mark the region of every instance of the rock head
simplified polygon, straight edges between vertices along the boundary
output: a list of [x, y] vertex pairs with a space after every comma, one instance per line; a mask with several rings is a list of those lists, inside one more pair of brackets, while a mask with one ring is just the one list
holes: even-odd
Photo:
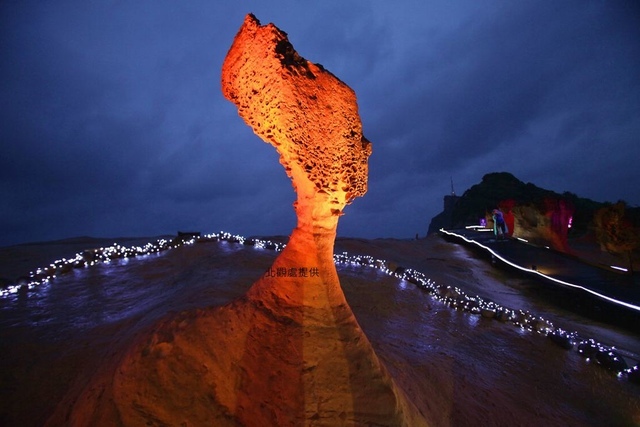
[[272, 24], [263, 26], [253, 15], [248, 15], [234, 40], [222, 68], [222, 91], [238, 108], [239, 114], [258, 136], [275, 147], [297, 194], [295, 208], [298, 220], [287, 245], [267, 272], [256, 281], [244, 296], [227, 305], [171, 316], [152, 328], [114, 358], [77, 397], [71, 397], [61, 405], [72, 409], [56, 413], [49, 425], [120, 425], [315, 426], [364, 425], [391, 426], [419, 426], [427, 424], [384, 367], [356, 320], [342, 292], [333, 257], [336, 228], [345, 206], [367, 190], [367, 162], [372, 147], [363, 135], [354, 92], [326, 69], [299, 56], [284, 33]]
[[362, 133], [362, 127], [354, 91], [324, 68], [305, 59], [294, 50], [285, 33], [272, 24], [262, 26], [252, 14], [247, 16], [229, 51], [222, 68], [222, 90], [224, 95], [238, 107], [239, 114], [258, 136], [275, 147], [280, 155], [280, 160], [298, 195], [296, 209], [300, 226], [306, 226], [308, 220], [316, 227], [334, 229], [342, 209], [356, 197], [364, 195], [367, 189], [368, 159], [371, 153], [371, 146]]

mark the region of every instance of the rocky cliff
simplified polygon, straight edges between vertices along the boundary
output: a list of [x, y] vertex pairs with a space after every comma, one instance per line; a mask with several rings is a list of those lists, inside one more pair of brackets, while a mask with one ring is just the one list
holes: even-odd
[[429, 226], [429, 233], [436, 232], [440, 227], [457, 228], [480, 223], [481, 218], [486, 220], [491, 227], [491, 211], [499, 207], [504, 213], [511, 234], [564, 251], [567, 251], [567, 239], [571, 236], [580, 236], [589, 232], [595, 212], [607, 204], [579, 197], [574, 194], [566, 192], [562, 194], [541, 188], [531, 183], [524, 183], [508, 172], [486, 174], [480, 183], [473, 186], [457, 199], [453, 207], [433, 218]]

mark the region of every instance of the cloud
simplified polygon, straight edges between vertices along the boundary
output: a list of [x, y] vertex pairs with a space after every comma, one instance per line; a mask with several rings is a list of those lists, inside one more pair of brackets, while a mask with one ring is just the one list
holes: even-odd
[[411, 237], [438, 212], [453, 177], [458, 194], [479, 181], [486, 172], [509, 170], [519, 178], [558, 191], [569, 191], [599, 200], [620, 198], [639, 205], [640, 191], [629, 183], [638, 181], [636, 161], [640, 156], [637, 137], [640, 133], [640, 13], [635, 2], [530, 4], [501, 2], [434, 2], [332, 1], [312, 3], [289, 0], [241, 3], [177, 2], [5, 2], [0, 5], [0, 139], [4, 147], [0, 162], [0, 186], [5, 204], [0, 210], [2, 244], [82, 234], [108, 235], [169, 233], [179, 228], [210, 230], [225, 228], [238, 233], [287, 234], [295, 221], [291, 205], [294, 195], [273, 148], [256, 138], [220, 93], [220, 66], [246, 12], [254, 12], [263, 23], [273, 22], [286, 32], [301, 55], [326, 67], [356, 91], [365, 134], [373, 143], [368, 194], [347, 208], [339, 233], [364, 237], [386, 236]]

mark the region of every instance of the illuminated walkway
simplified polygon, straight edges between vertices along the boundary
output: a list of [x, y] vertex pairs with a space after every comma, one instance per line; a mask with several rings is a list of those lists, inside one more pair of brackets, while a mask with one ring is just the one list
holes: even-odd
[[616, 306], [625, 308], [640, 315], [640, 277], [637, 273], [633, 277], [612, 268], [602, 268], [582, 261], [576, 258], [545, 248], [532, 245], [514, 238], [503, 241], [497, 241], [493, 232], [481, 231], [474, 229], [463, 229], [447, 230], [441, 229], [440, 233], [449, 240], [480, 248], [488, 254], [494, 262], [503, 264], [551, 284], [605, 301]]

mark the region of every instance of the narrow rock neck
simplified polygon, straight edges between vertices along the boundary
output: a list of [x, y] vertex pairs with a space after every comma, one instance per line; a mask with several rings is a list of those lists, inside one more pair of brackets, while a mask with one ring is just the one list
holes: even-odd
[[334, 241], [336, 237], [338, 221], [342, 211], [342, 207], [337, 208], [336, 205], [331, 203], [327, 195], [318, 193], [311, 195], [302, 195], [294, 204], [297, 216], [297, 226], [293, 234], [305, 234], [311, 236], [316, 243], [318, 251], [324, 252], [327, 251], [332, 257]]

